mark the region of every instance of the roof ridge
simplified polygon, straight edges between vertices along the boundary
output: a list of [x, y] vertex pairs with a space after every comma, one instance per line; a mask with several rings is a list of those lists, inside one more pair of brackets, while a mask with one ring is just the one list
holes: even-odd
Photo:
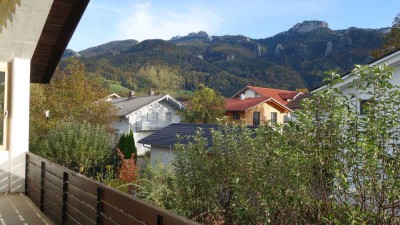
[[234, 98], [229, 98], [225, 100], [241, 100], [242, 101], [248, 99], [265, 99], [274, 98], [272, 97], [268, 97], [263, 96], [259, 97], [249, 97], [244, 99]]
[[253, 86], [249, 85], [246, 87], [252, 88], [256, 88], [265, 89], [274, 90], [288, 92], [299, 92], [297, 91], [288, 90], [273, 88], [265, 87]]

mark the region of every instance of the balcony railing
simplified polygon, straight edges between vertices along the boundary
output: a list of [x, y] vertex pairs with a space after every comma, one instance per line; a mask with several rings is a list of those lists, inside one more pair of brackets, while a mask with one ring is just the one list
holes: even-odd
[[148, 131], [159, 130], [171, 124], [172, 123], [176, 123], [180, 121], [178, 120], [173, 120], [168, 122], [164, 121], [151, 121], [137, 122], [136, 125], [136, 131]]
[[93, 180], [66, 168], [31, 153], [27, 153], [26, 158], [26, 188], [25, 193], [37, 206], [41, 211], [57, 224], [97, 224], [110, 224], [159, 225], [171, 225], [198, 224], [192, 221], [168, 211], [143, 201], [137, 198]]

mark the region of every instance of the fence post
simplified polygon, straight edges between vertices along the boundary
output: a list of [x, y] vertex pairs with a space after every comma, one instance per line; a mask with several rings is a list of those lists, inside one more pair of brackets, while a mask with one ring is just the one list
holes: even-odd
[[43, 161], [41, 161], [41, 173], [40, 190], [40, 210], [43, 211], [44, 211], [44, 191], [45, 193], [44, 187], [45, 177], [44, 179], [45, 173], [45, 162]]
[[100, 225], [101, 221], [102, 204], [102, 195], [103, 190], [99, 187], [97, 187], [97, 199], [96, 216], [96, 225]]
[[68, 192], [68, 174], [67, 172], [63, 172], [63, 188], [62, 205], [62, 223], [63, 225], [66, 224], [66, 216], [67, 210]]
[[157, 215], [157, 225], [163, 225], [163, 217], [161, 215]]

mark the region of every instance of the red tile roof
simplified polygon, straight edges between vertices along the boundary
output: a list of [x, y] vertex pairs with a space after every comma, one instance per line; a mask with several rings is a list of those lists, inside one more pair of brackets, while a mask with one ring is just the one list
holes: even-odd
[[295, 91], [291, 91], [278, 89], [266, 88], [260, 87], [248, 86], [246, 87], [254, 91], [260, 95], [264, 97], [269, 97], [273, 98], [278, 101], [282, 104], [286, 105], [289, 102], [285, 99], [292, 97], [294, 98], [300, 92]]
[[226, 99], [226, 103], [225, 108], [226, 111], [245, 111], [261, 103], [268, 101], [271, 98], [259, 97], [257, 98], [248, 98], [241, 100], [237, 98], [235, 99]]
[[288, 103], [287, 99], [292, 99], [301, 92], [276, 89], [259, 87], [251, 86], [247, 86], [241, 90], [232, 97], [233, 98], [239, 98], [240, 94], [245, 92], [245, 90], [250, 89], [252, 90], [263, 97], [276, 99], [275, 100], [284, 105]]

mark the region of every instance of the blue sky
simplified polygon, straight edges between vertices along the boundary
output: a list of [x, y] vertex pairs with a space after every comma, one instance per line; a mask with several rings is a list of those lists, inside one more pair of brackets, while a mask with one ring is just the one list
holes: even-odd
[[245, 1], [233, 0], [142, 0], [91, 0], [68, 47], [77, 51], [115, 40], [135, 39], [139, 41], [147, 39], [161, 39], [168, 40], [175, 35], [186, 35], [191, 32], [205, 31], [210, 35], [235, 35], [240, 34], [253, 38], [266, 38], [287, 30], [297, 23], [306, 20], [320, 20], [328, 22], [330, 29], [345, 29], [349, 27], [370, 28], [390, 27], [394, 18], [400, 11], [400, 2], [396, 0], [271, 0], [249, 0]]

